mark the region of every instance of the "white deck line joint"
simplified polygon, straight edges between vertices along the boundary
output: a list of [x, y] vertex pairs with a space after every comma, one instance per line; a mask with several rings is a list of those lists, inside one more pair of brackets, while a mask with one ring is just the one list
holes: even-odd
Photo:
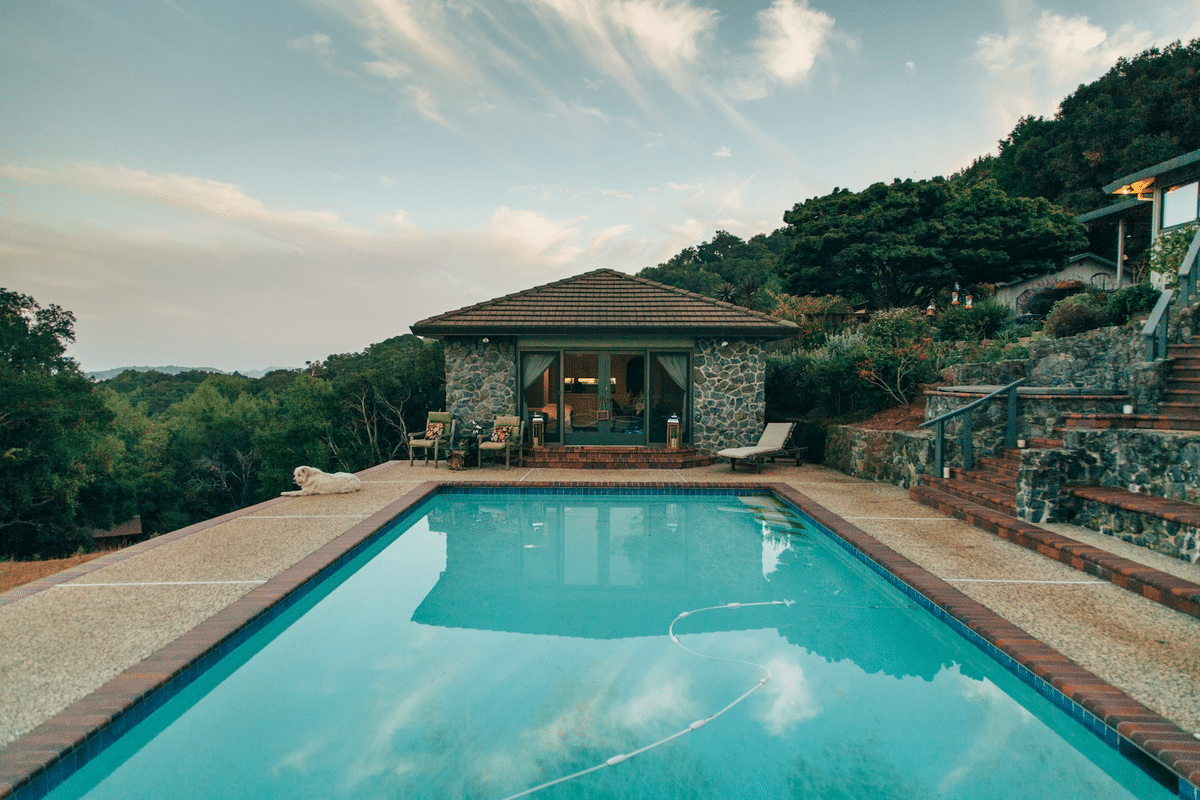
[[371, 514], [331, 514], [327, 515], [247, 515], [235, 518], [239, 520], [283, 519], [324, 519], [347, 518], [365, 518], [371, 516]]
[[899, 517], [877, 516], [847, 516], [843, 515], [842, 518], [848, 520], [871, 520], [894, 521], [960, 521], [955, 518], [949, 517]]
[[1028, 580], [1006, 579], [982, 579], [960, 578], [944, 578], [945, 581], [950, 582], [1016, 584], [1061, 585], [1083, 585], [1106, 586], [1111, 584], [1106, 581], [1081, 581], [1059, 580]]
[[264, 584], [267, 580], [236, 580], [234, 581], [181, 581], [159, 582], [124, 582], [102, 583], [63, 583], [55, 584], [55, 588], [96, 587], [148, 586], [179, 586], [202, 585], [244, 585], [248, 584], [257, 585]]

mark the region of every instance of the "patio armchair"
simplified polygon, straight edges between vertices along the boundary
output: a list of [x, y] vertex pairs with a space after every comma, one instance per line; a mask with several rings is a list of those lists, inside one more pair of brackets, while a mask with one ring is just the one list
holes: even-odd
[[506, 470], [510, 469], [510, 459], [513, 449], [517, 450], [519, 466], [523, 466], [522, 429], [522, 423], [520, 418], [516, 416], [496, 416], [491, 438], [481, 436], [478, 446], [478, 466], [482, 468], [482, 455], [485, 450], [495, 453], [494, 459], [498, 460], [499, 451], [503, 450], [505, 454], [505, 466]]
[[422, 448], [425, 452], [425, 464], [429, 459], [429, 451], [433, 449], [434, 463], [435, 470], [441, 453], [445, 453], [448, 457], [456, 426], [456, 422], [449, 412], [429, 412], [426, 429], [422, 432], [416, 432], [409, 434], [410, 467], [414, 464], [415, 448]]
[[778, 456], [794, 457], [798, 467], [802, 462], [802, 453], [807, 449], [788, 445], [795, 423], [768, 423], [760, 437], [758, 443], [752, 446], [726, 449], [717, 452], [717, 457], [730, 459], [731, 471], [735, 469], [736, 465], [739, 461], [755, 463], [758, 474], [762, 472], [763, 463], [768, 457], [773, 462]]

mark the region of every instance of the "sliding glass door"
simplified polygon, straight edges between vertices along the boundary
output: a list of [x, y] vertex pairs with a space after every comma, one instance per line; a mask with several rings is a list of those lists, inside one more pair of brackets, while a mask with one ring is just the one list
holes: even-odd
[[687, 419], [690, 367], [689, 355], [685, 352], [563, 350], [542, 352], [526, 351], [522, 353], [521, 365], [522, 399], [527, 421], [536, 412], [546, 420], [546, 439], [548, 443], [560, 442], [567, 445], [644, 445], [666, 443], [666, 422], [673, 415], [680, 420], [684, 442], [691, 438]]

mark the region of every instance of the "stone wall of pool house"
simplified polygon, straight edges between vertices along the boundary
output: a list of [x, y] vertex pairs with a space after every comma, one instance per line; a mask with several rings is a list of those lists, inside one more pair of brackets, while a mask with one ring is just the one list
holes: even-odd
[[702, 452], [714, 452], [727, 447], [747, 446], [757, 442], [765, 424], [765, 366], [761, 344], [753, 341], [702, 339], [697, 341], [693, 355], [693, 418], [692, 445]]
[[480, 339], [455, 339], [444, 340], [446, 387], [446, 408], [457, 421], [460, 429], [474, 421], [487, 430], [497, 415], [515, 415], [517, 411], [517, 368], [515, 343], [510, 340], [484, 342]]

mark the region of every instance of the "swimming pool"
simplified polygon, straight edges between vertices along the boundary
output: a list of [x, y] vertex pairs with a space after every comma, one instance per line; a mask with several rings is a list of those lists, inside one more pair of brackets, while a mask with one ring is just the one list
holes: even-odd
[[465, 492], [436, 495], [59, 787], [51, 796], [506, 797], [609, 761], [688, 730], [663, 745], [544, 790], [538, 797], [922, 797], [1169, 797], [1174, 796], [857, 560], [811, 520], [767, 495]]

